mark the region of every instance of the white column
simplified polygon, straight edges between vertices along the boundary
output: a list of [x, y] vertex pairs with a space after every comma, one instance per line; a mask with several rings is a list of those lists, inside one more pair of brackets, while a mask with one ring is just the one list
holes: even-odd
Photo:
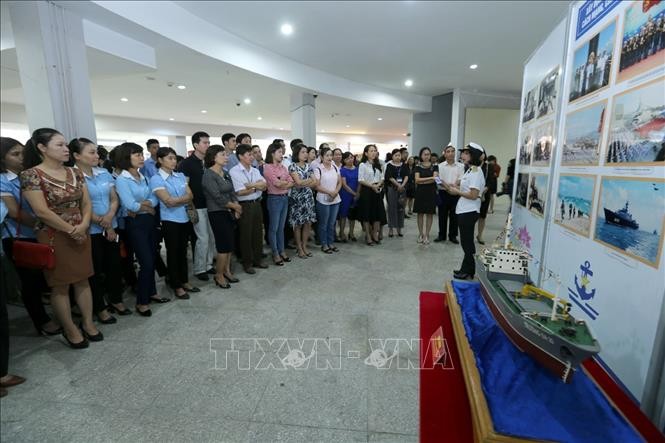
[[177, 154], [187, 158], [187, 151], [186, 140], [185, 136], [168, 136], [168, 140], [169, 146], [175, 150]]
[[305, 93], [291, 93], [291, 104], [290, 108], [291, 114], [291, 123], [292, 139], [299, 138], [303, 140], [306, 145], [311, 146], [315, 146], [316, 142], [316, 113], [315, 98], [313, 94]]
[[82, 19], [52, 2], [42, 1], [12, 1], [8, 4], [16, 48], [20, 79], [23, 92], [28, 123], [31, 131], [41, 127], [50, 127], [61, 131], [68, 140], [74, 137], [84, 137], [97, 141], [91, 97], [86, 48], [84, 40]]
[[459, 88], [455, 88], [453, 91], [453, 95], [451, 119], [451, 143], [459, 150], [464, 142], [464, 122], [465, 112], [463, 100], [461, 96], [461, 92]]

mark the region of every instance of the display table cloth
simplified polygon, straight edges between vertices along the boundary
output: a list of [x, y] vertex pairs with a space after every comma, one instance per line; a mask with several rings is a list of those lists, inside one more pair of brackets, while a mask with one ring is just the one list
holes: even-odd
[[635, 431], [609, 403], [593, 382], [581, 369], [576, 372], [570, 383], [565, 384], [527, 355], [516, 348], [500, 328], [483, 300], [478, 283], [453, 281], [453, 286], [462, 315], [462, 319], [469, 344], [473, 352], [495, 431], [502, 434], [528, 438], [566, 442], [639, 442], [643, 441]]

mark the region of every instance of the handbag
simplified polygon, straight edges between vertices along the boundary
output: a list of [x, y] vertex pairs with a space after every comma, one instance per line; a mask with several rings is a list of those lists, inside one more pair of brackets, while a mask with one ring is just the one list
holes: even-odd
[[[45, 244], [22, 240], [20, 238], [21, 221], [17, 222], [16, 238], [12, 237], [12, 258], [16, 267], [21, 267], [30, 269], [51, 270], [55, 267], [54, 231], [51, 227], [47, 228], [49, 236], [49, 243]], [[18, 209], [19, 211], [18, 215], [19, 221], [21, 217], [22, 197], [22, 191], [21, 190]], [[44, 195], [48, 205], [48, 200], [42, 183], [40, 181], [40, 186]], [[41, 179], [41, 174], [37, 168], [36, 170]]]
[[186, 211], [189, 219], [192, 224], [196, 224], [199, 222], [199, 218], [198, 213], [193, 203], [193, 202], [190, 201], [187, 205], [186, 207]]

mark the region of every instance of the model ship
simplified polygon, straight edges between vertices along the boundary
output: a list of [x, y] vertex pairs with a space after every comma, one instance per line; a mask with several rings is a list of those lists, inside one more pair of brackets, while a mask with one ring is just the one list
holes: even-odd
[[567, 383], [581, 362], [600, 351], [598, 342], [585, 321], [576, 319], [570, 314], [571, 304], [544, 290], [535, 286], [529, 276], [528, 265], [531, 258], [528, 252], [514, 248], [509, 244], [511, 225], [511, 218], [509, 214], [503, 246], [486, 248], [475, 256], [477, 273], [483, 298], [499, 325], [517, 348], [526, 353]]
[[624, 227], [628, 227], [634, 229], [639, 229], [639, 225], [636, 220], [635, 221], [628, 209], [630, 203], [627, 201], [624, 207], [616, 211], [612, 211], [604, 207], [605, 219], [606, 223], [612, 224]]

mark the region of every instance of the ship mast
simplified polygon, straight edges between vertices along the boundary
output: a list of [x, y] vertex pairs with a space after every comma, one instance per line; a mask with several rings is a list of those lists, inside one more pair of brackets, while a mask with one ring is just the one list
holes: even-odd
[[553, 301], [552, 304], [551, 321], [556, 321], [556, 312], [557, 304], [559, 300], [559, 293], [561, 282], [560, 278], [558, 276], [556, 279], [556, 288]]
[[508, 216], [506, 227], [505, 232], [506, 230], [504, 241], [504, 249], [508, 249], [510, 238], [512, 231], [512, 213], [509, 213]]

